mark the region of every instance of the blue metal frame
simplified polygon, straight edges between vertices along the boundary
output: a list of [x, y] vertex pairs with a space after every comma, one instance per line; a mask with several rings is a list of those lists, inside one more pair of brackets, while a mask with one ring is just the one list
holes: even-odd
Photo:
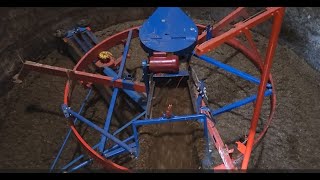
[[206, 33], [207, 31], [206, 36], [206, 41], [207, 41], [213, 38], [212, 33], [210, 33], [212, 29], [212, 27], [213, 26], [209, 25], [207, 26], [206, 27]]
[[[66, 144], [70, 136], [72, 131], [70, 127], [69, 129], [66, 136], [60, 149], [50, 169], [50, 172], [52, 172], [58, 161], [58, 159], [59, 159]], [[86, 97], [82, 103], [80, 109], [78, 113], [81, 114], [92, 92], [92, 88], [90, 88], [88, 94], [87, 93]], [[76, 124], [78, 119], [77, 118], [74, 120], [74, 124]]]
[[87, 34], [83, 32], [81, 33], [80, 34], [85, 43], [89, 48], [89, 49], [93, 48], [93, 45], [85, 34]]
[[[109, 129], [119, 90], [118, 88], [114, 88], [105, 121], [104, 127], [103, 129], [81, 115], [81, 113], [91, 93], [91, 88], [82, 105], [78, 113], [74, 112], [71, 108], [64, 104], [62, 106], [63, 112], [67, 119], [75, 118], [73, 122], [76, 123], [78, 120], [84, 123], [101, 133], [101, 140], [95, 145], [92, 148], [101, 152], [104, 157], [108, 158], [127, 152], [134, 154], [137, 158], [139, 154], [139, 134], [137, 128], [137, 126], [177, 122], [180, 121], [197, 120], [203, 124], [205, 140], [207, 141], [206, 152], [209, 156], [209, 143], [207, 121], [208, 116], [199, 112], [204, 109], [210, 112], [211, 115], [210, 120], [214, 116], [216, 116], [255, 101], [257, 99], [257, 95], [252, 95], [248, 97], [229, 104], [214, 110], [207, 107], [201, 107], [201, 101], [206, 96], [204, 91], [205, 85], [203, 81], [199, 83], [199, 95], [196, 100], [197, 108], [196, 106], [197, 114], [178, 116], [174, 116], [170, 118], [161, 117], [159, 118], [139, 120], [146, 114], [146, 105], [144, 101], [142, 104], [142, 95], [132, 90], [122, 89], [130, 98], [141, 106], [144, 111], [135, 117], [120, 128], [110, 134]], [[74, 40], [84, 52], [89, 51], [94, 45], [98, 44], [98, 40], [92, 32], [85, 28], [80, 27], [68, 32], [66, 38]], [[253, 76], [205, 55], [199, 56], [193, 53], [192, 55], [204, 61], [255, 84], [260, 84], [260, 80]], [[125, 79], [123, 76], [127, 55], [128, 53], [133, 32], [129, 31], [123, 54], [121, 63], [117, 73], [111, 69], [106, 67], [103, 71], [105, 75], [113, 77], [113, 80], [120, 79]], [[63, 171], [69, 169], [70, 173], [90, 164], [94, 160], [91, 158], [72, 167], [84, 157], [84, 155], [80, 155], [74, 159], [62, 168]], [[197, 30], [193, 31], [186, 37], [170, 33], [163, 36], [164, 40], [170, 36], [172, 42], [195, 41], [192, 34], [196, 34]], [[143, 76], [146, 87], [147, 94], [149, 97], [149, 74], [147, 61], [143, 61], [142, 65], [144, 76]], [[65, 139], [50, 169], [51, 172], [56, 165], [69, 138], [71, 133], [71, 128], [67, 134]], [[156, 74], [151, 78], [166, 78], [182, 76], [189, 76], [188, 71], [181, 71], [176, 74]], [[131, 126], [133, 130], [133, 135], [123, 140], [118, 139], [116, 135]], [[162, 27], [162, 32], [171, 32], [171, 27], [163, 26], [167, 23], [155, 21], [157, 28]], [[166, 13], [173, 13], [170, 11], [176, 11], [176, 8], [170, 9], [163, 8], [165, 9], [157, 9], [163, 13], [158, 14], [159, 17], [153, 17], [157, 20]], [[269, 82], [266, 86], [267, 90], [265, 92], [264, 96], [268, 96], [272, 95], [272, 87]], [[108, 139], [112, 140], [116, 144], [105, 150], [105, 145]], [[181, 44], [171, 43], [169, 47], [161, 47], [171, 49], [180, 48]], [[144, 37], [145, 39], [153, 41], [163, 41], [158, 37]], [[212, 34], [207, 32], [206, 40], [212, 39]], [[83, 42], [75, 35], [79, 32], [83, 40]], [[206, 27], [206, 31], [210, 32], [212, 27], [210, 25]], [[154, 44], [149, 45], [145, 45], [154, 50]], [[145, 35], [141, 28], [138, 35]], [[123, 86], [130, 86], [130, 81]], [[150, 27], [145, 25], [148, 31]], [[193, 21], [191, 24], [191, 30], [193, 25]], [[160, 18], [161, 19], [166, 21], [167, 19]]]
[[[215, 110], [211, 110], [211, 114], [214, 116], [216, 116], [225, 112], [226, 112], [230, 111], [234, 109], [242, 106], [255, 101], [257, 99], [257, 95], [253, 95], [249, 97], [243, 99], [230, 104], [224, 106], [220, 108]], [[270, 89], [266, 90], [264, 95], [267, 97], [268, 96], [272, 95], [272, 91], [273, 90]]]
[[[218, 67], [223, 69], [228, 72], [238, 76], [242, 78], [251, 82], [259, 85], [261, 81], [257, 78], [247, 73], [241, 71], [233, 67], [220, 62], [220, 61], [214, 59], [210, 57], [203, 55], [199, 56], [195, 54], [193, 54], [194, 56], [211, 64]], [[234, 109], [255, 101], [257, 99], [257, 95], [253, 95], [251, 96], [227, 105], [215, 110], [210, 110], [212, 116], [216, 116], [225, 112], [226, 112], [230, 111]], [[272, 87], [270, 83], [268, 83], [266, 87], [267, 89], [265, 92], [264, 96], [268, 96], [272, 95]], [[197, 101], [197, 113], [201, 112], [200, 111], [200, 105], [202, 98], [201, 96], [198, 96]], [[204, 84], [203, 81], [199, 87], [201, 89], [203, 89]]]
[[180, 71], [177, 73], [170, 74], [166, 73], [158, 73], [153, 75], [153, 78], [167, 78], [176, 77], [189, 76], [189, 72], [185, 70], [181, 71]]
[[143, 75], [143, 79], [145, 84], [147, 96], [149, 93], [150, 88], [149, 83], [149, 78], [150, 78], [148, 70], [148, 65], [147, 60], [143, 60], [142, 63]]
[[86, 52], [90, 50], [88, 46], [79, 39], [76, 34], [73, 34], [72, 37], [74, 39], [84, 52]]
[[[73, 40], [76, 42], [83, 52], [87, 52], [92, 48], [99, 43], [97, 38], [91, 31], [86, 28], [81, 27], [77, 27], [72, 30], [68, 31], [66, 35], [65, 34], [65, 38], [68, 38], [69, 40]], [[78, 38], [77, 36], [78, 34], [80, 35], [83, 40], [83, 41]]]
[[[119, 153], [114, 153], [114, 151], [118, 151], [120, 149], [124, 149], [121, 147], [119, 149], [119, 145], [118, 144], [109, 149], [104, 151], [103, 154], [106, 158], [112, 157], [110, 155], [111, 153], [114, 157], [114, 155], [118, 155], [124, 152], [126, 152], [127, 151], [117, 152]], [[84, 157], [84, 154], [83, 154], [81, 155], [80, 155], [74, 159], [66, 165], [60, 169], [62, 170], [60, 171], [65, 171], [69, 168], [74, 164], [80, 160]], [[126, 143], [130, 141], [130, 140], [134, 140], [134, 136], [130, 136], [130, 137], [122, 141], [124, 143]], [[91, 148], [96, 149], [97, 149], [99, 145], [99, 143], [97, 144]], [[131, 144], [129, 144], [129, 147], [134, 148], [136, 147], [131, 146]], [[90, 159], [86, 160], [88, 161], [92, 161], [91, 157]], [[71, 168], [74, 169], [75, 171], [75, 168]], [[108, 153], [109, 151], [109, 155]], [[89, 164], [88, 162], [87, 164]], [[81, 167], [83, 167], [82, 165]]]
[[[118, 88], [115, 88], [112, 94], [111, 100], [108, 110], [106, 119], [104, 129], [104, 131], [108, 132], [109, 130], [110, 124], [116, 102], [117, 97], [119, 90]], [[105, 144], [107, 140], [106, 136], [104, 136], [102, 135], [99, 147], [99, 151], [102, 152], [104, 149]]]
[[[140, 107], [144, 109], [145, 111], [146, 107], [146, 103], [142, 101], [144, 100], [143, 96], [135, 91], [131, 90], [123, 89], [121, 89], [124, 93], [128, 95], [133, 101], [140, 105]], [[104, 68], [103, 72], [108, 76], [113, 77], [117, 77], [117, 73], [112, 70], [112, 69], [108, 67], [104, 67]]]
[[[114, 136], [116, 135], [131, 125], [133, 121], [137, 120], [143, 116], [146, 112], [142, 112], [122, 127], [114, 132], [113, 135], [108, 133], [111, 120], [112, 114], [115, 104], [116, 99], [119, 89], [115, 87], [112, 97], [110, 105], [108, 111], [105, 124], [104, 129], [101, 128], [96, 125], [82, 116], [80, 115], [89, 97], [92, 92], [91, 88], [89, 92], [82, 104], [78, 114], [65, 105], [62, 105], [63, 112], [68, 119], [71, 116], [75, 117], [74, 123], [80, 120], [101, 133], [102, 135], [100, 142], [93, 146], [93, 149], [99, 149], [106, 158], [113, 156], [118, 155], [125, 152], [133, 153], [135, 146], [135, 142], [128, 145], [126, 143], [130, 141], [134, 140], [134, 135], [122, 141], [121, 141]], [[90, 50], [94, 45], [98, 44], [98, 40], [93, 33], [85, 28], [79, 27], [67, 32], [66, 38], [74, 39], [81, 49], [86, 52]], [[118, 74], [109, 68], [104, 68], [104, 73], [108, 76], [114, 77], [114, 80], [121, 78], [124, 72], [125, 64], [130, 44], [132, 37], [132, 31], [130, 31], [128, 35], [127, 41], [125, 45], [121, 63]], [[141, 100], [143, 99], [142, 95], [132, 90], [122, 89], [132, 100], [136, 102], [140, 105], [142, 109], [146, 109], [146, 104]], [[50, 168], [50, 172], [52, 172], [56, 165], [71, 134], [71, 128], [70, 128], [54, 161]], [[62, 172], [69, 168], [84, 157], [84, 155], [81, 155], [76, 158], [63, 167], [62, 168]], [[72, 168], [69, 172], [71, 172], [87, 165], [93, 160], [89, 159]], [[112, 140], [117, 144], [112, 147], [104, 151], [104, 146], [108, 138]], [[79, 32], [84, 41], [83, 42], [76, 36]], [[92, 45], [90, 39], [94, 43]]]
[[66, 118], [70, 118], [72, 116], [76, 118], [94, 129], [98, 131], [102, 134], [110, 139], [114, 142], [118, 144], [122, 147], [124, 148], [131, 153], [135, 152], [133, 151], [135, 150], [131, 148], [126, 144], [124, 143], [120, 140], [95, 124], [89, 120], [80, 115], [72, 110], [71, 109], [71, 108], [64, 104], [61, 107], [66, 117]]
[[139, 30], [139, 37], [143, 47], [150, 55], [154, 52], [171, 52], [180, 55], [188, 54], [192, 52], [196, 44], [198, 35], [198, 29], [196, 25], [189, 16], [184, 13], [180, 8], [176, 7], [158, 7], [153, 13], [142, 25]]
[[[257, 78], [249, 74], [239, 70], [233, 67], [226, 64], [222, 63], [219, 61], [207, 56], [203, 55], [199, 56], [194, 53], [193, 55], [198, 58], [206, 62], [223, 69], [230, 73], [231, 73], [242, 78], [258, 85], [260, 84], [260, 79]], [[271, 88], [271, 84], [269, 82], [267, 85], [267, 88]]]
[[149, 119], [139, 120], [133, 121], [132, 125], [133, 127], [134, 136], [136, 144], [136, 149], [135, 154], [137, 158], [139, 154], [139, 141], [137, 129], [137, 126], [146, 125], [161, 124], [166, 123], [170, 123], [182, 121], [195, 120], [199, 120], [202, 124], [203, 122], [204, 134], [207, 144], [206, 149], [206, 153], [209, 153], [208, 138], [207, 119], [206, 115], [202, 114], [191, 114], [193, 115], [179, 116], [174, 116], [170, 118], [165, 118], [165, 117], [154, 119]]
[[85, 31], [85, 32], [95, 44], [98, 44], [99, 42], [96, 36], [90, 31]]
[[[109, 128], [111, 121], [112, 116], [116, 102], [117, 97], [119, 90], [118, 88], [114, 88], [114, 89], [111, 100], [110, 105], [108, 109], [108, 111], [104, 128], [104, 131], [109, 132]], [[122, 56], [122, 59], [118, 74], [117, 73], [117, 77], [113, 77], [117, 79], [118, 79], [122, 77], [125, 66], [126, 61], [132, 37], [132, 30], [131, 30], [128, 35], [128, 36], [125, 47], [124, 48], [124, 52]], [[107, 137], [103, 135], [102, 135], [99, 147], [99, 151], [102, 152], [104, 151], [105, 143], [106, 145]]]

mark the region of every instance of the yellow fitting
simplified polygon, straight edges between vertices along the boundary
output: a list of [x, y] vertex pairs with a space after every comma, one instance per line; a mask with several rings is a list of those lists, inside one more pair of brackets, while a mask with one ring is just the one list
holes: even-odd
[[99, 58], [103, 60], [110, 59], [113, 55], [108, 51], [103, 51], [99, 53]]

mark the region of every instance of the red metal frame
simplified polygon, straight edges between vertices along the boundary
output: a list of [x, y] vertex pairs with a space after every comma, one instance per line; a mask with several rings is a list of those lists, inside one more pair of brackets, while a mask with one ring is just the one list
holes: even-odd
[[[262, 13], [254, 17], [250, 18], [246, 21], [235, 24], [233, 28], [223, 33], [223, 28], [227, 27], [230, 23], [239, 17], [243, 17], [248, 18], [248, 14], [245, 8], [242, 7], [237, 9], [223, 19], [214, 26], [211, 32], [214, 38], [206, 41], [206, 26], [201, 25], [197, 25], [200, 34], [198, 38], [198, 44], [195, 49], [196, 55], [201, 55], [210, 51], [222, 44], [225, 43], [233, 47], [243, 53], [261, 72], [261, 82], [258, 89], [258, 94], [255, 106], [248, 138], [244, 153], [234, 159], [230, 155], [230, 151], [223, 142], [216, 128], [212, 122], [208, 119], [208, 131], [224, 163], [213, 168], [216, 169], [226, 169], [228, 170], [237, 169], [238, 162], [242, 162], [241, 169], [246, 171], [252, 150], [265, 134], [270, 124], [274, 114], [276, 99], [275, 88], [270, 71], [272, 61], [275, 51], [284, 13], [284, 8], [280, 7], [274, 7], [268, 8]], [[106, 51], [115, 46], [124, 43], [128, 35], [129, 31], [133, 30], [132, 38], [138, 37], [139, 27], [138, 26], [116, 34], [104, 40], [89, 51], [81, 58], [73, 70], [27, 62], [24, 67], [30, 70], [38, 71], [65, 77], [69, 77], [65, 87], [64, 98], [64, 103], [68, 104], [73, 91], [70, 87], [71, 80], [80, 80], [92, 83], [98, 83], [123, 89], [122, 80], [114, 80], [110, 77], [85, 72], [86, 68], [93, 62], [101, 51]], [[264, 63], [255, 45], [249, 29], [271, 18], [274, 17], [273, 21], [272, 30], [265, 60]], [[128, 169], [122, 166], [116, 164], [102, 156], [89, 145], [83, 138], [72, 123], [70, 125], [75, 136], [90, 156], [102, 164], [106, 169], [117, 169], [121, 171], [128, 171]], [[272, 84], [273, 92], [271, 96], [270, 111], [269, 117], [265, 125], [263, 130], [255, 140], [256, 129], [264, 97], [265, 88], [268, 81]], [[250, 47], [246, 46], [239, 40], [235, 37], [243, 33], [248, 40]], [[144, 92], [145, 88], [143, 84], [139, 83], [134, 83], [134, 90], [140, 92]], [[206, 105], [202, 101], [202, 106]], [[208, 113], [204, 111], [202, 113]]]
[[[202, 33], [198, 38], [199, 44], [196, 48], [196, 54], [201, 55], [208, 52], [212, 50], [221, 44], [226, 43], [240, 50], [259, 66], [262, 74], [260, 84], [258, 88], [258, 94], [254, 109], [253, 117], [252, 117], [250, 129], [245, 151], [241, 167], [242, 171], [247, 169], [253, 147], [255, 143], [254, 139], [256, 132], [256, 128], [258, 123], [258, 119], [260, 115], [262, 104], [263, 104], [265, 88], [268, 81], [272, 82], [272, 78], [270, 74], [270, 71], [274, 54], [275, 52], [278, 39], [285, 10], [285, 8], [281, 7], [276, 7], [266, 8], [265, 12], [262, 13], [252, 18], [245, 22], [240, 22], [234, 25], [235, 27], [224, 33], [220, 30], [227, 25], [232, 21], [241, 16], [248, 16], [243, 7], [237, 9], [218, 23], [213, 29], [211, 33], [215, 37], [210, 40], [204, 42], [207, 32]], [[263, 62], [252, 39], [249, 29], [254, 27], [263, 22], [267, 20], [274, 16], [271, 34], [266, 55], [265, 61]], [[240, 41], [236, 39], [236, 36], [242, 34], [240, 33], [244, 33], [249, 42], [251, 48], [249, 49], [242, 45]], [[265, 133], [271, 121], [267, 121], [267, 126], [263, 131], [257, 140], [260, 140]], [[271, 110], [274, 110], [275, 98], [272, 98], [272, 105]], [[273, 111], [270, 114], [271, 118], [273, 115]], [[203, 31], [205, 27], [201, 27], [202, 31]], [[225, 165], [230, 163], [223, 162]], [[214, 133], [211, 135], [215, 136]], [[271, 97], [275, 97], [274, 95]]]
[[37, 63], [30, 61], [26, 61], [24, 64], [24, 69], [29, 70], [31, 70], [44, 73], [68, 78], [68, 80], [80, 80], [87, 83], [92, 83], [105, 85], [111, 87], [121, 88], [126, 89], [133, 90], [137, 92], [145, 92], [145, 86], [144, 84], [139, 82], [131, 83], [124, 81], [126, 80], [119, 79], [115, 79], [112, 77], [102, 75], [98, 74], [89, 73], [87, 72], [74, 70], [58, 67]]

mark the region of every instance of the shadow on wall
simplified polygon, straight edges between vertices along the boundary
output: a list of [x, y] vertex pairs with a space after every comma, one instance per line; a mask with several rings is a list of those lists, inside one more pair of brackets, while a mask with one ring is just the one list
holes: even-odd
[[320, 54], [320, 7], [290, 7], [286, 9], [286, 13], [281, 34], [281, 42], [286, 44], [295, 52], [301, 57], [303, 57], [307, 62], [311, 66], [318, 71], [320, 71], [320, 58], [319, 60]]

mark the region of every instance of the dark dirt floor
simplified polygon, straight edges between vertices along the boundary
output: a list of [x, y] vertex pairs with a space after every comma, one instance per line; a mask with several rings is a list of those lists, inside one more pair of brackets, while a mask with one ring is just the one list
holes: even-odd
[[[198, 169], [201, 165], [201, 161], [204, 148], [203, 140], [204, 141], [203, 129], [197, 121], [184, 121], [182, 122], [178, 122], [163, 124], [159, 124], [141, 127], [140, 132], [141, 139], [146, 142], [141, 147], [141, 159], [140, 160], [142, 165], [141, 169]], [[192, 102], [186, 78], [175, 78], [162, 82], [156, 82], [152, 103], [151, 115], [150, 118], [155, 118], [162, 117], [166, 111], [169, 104], [172, 104], [172, 114], [177, 115], [185, 115], [194, 114], [193, 109]]]
[[[314, 70], [285, 45], [279, 45], [275, 57], [272, 71], [276, 87], [277, 97], [277, 103], [276, 114], [268, 132], [253, 154], [249, 168], [262, 169], [320, 169], [319, 135], [320, 103], [320, 74]], [[29, 73], [21, 84], [16, 84], [8, 94], [0, 98], [0, 169], [39, 170], [47, 170], [51, 165], [68, 129], [67, 123], [60, 109], [63, 99], [64, 79], [37, 73]], [[173, 133], [174, 124], [168, 124], [160, 128], [154, 125], [147, 128], [140, 128], [140, 142], [145, 149], [141, 149], [141, 158], [133, 163], [129, 163], [127, 167], [153, 169], [169, 168], [172, 163], [178, 168], [199, 168], [199, 149], [190, 150], [194, 147], [201, 147], [201, 137], [193, 143], [192, 138], [200, 137], [202, 127], [198, 124], [191, 124], [188, 128], [182, 129], [187, 135], [182, 138], [179, 134], [175, 137], [164, 135], [168, 133]], [[199, 79], [205, 79], [210, 106], [216, 108], [252, 94], [257, 91], [257, 86], [236, 77], [194, 58], [191, 65], [196, 71]], [[226, 143], [231, 141], [236, 137], [246, 134], [253, 111], [252, 103], [241, 108], [216, 117], [218, 130]], [[252, 74], [258, 76], [259, 74], [253, 65], [241, 54], [227, 45], [223, 45], [210, 54], [214, 58]], [[95, 92], [84, 115], [102, 127], [108, 106]], [[131, 57], [126, 66], [138, 80], [142, 77], [141, 61], [145, 54], [138, 46], [138, 40], [134, 40], [130, 49]], [[39, 62], [51, 65], [72, 68], [74, 65], [67, 56], [54, 51]], [[60, 166], [70, 161], [81, 150], [73, 138], [70, 142], [58, 164]], [[140, 24], [144, 21], [137, 21], [116, 25], [96, 33], [101, 39], [134, 25]], [[111, 127], [112, 131], [126, 122], [119, 121], [123, 116], [132, 117], [132, 111], [129, 106], [124, 106], [123, 110], [115, 114]], [[173, 162], [173, 157], [182, 155], [176, 153], [175, 140], [184, 142], [183, 148], [189, 148], [185, 155], [192, 156], [188, 161]], [[86, 140], [93, 145], [100, 136], [97, 132], [90, 130], [90, 128], [82, 127]], [[85, 97], [85, 90], [76, 87], [73, 104], [80, 104], [79, 100]], [[267, 42], [265, 37], [255, 33], [255, 41], [260, 48], [265, 47]], [[260, 119], [262, 123], [266, 120], [269, 108], [269, 102], [265, 101]], [[120, 55], [119, 47], [111, 50], [115, 56]], [[120, 97], [117, 102], [119, 107], [123, 101]], [[207, 24], [208, 22], [196, 20], [196, 22]], [[146, 151], [150, 149], [159, 150], [158, 152]], [[155, 163], [147, 166], [149, 160]], [[167, 129], [168, 132], [164, 132], [158, 129]], [[75, 110], [79, 110], [79, 106], [74, 106]], [[215, 163], [219, 163], [219, 159], [215, 159]], [[155, 155], [149, 157], [151, 153]], [[160, 154], [163, 158], [155, 154]]]

